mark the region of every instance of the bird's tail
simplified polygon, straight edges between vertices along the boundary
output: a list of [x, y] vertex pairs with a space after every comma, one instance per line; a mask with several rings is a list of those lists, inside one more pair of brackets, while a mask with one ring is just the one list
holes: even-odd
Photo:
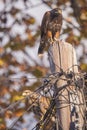
[[40, 47], [39, 46], [38, 52], [38, 56], [41, 57], [43, 56], [43, 49]]
[[45, 45], [43, 41], [42, 42], [41, 40], [40, 45], [38, 49], [38, 56], [41, 57], [43, 56], [43, 52], [44, 52]]

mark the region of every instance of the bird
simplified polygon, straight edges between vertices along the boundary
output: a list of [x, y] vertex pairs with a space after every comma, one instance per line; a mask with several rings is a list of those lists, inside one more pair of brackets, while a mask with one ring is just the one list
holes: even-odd
[[[30, 90], [25, 90], [22, 94], [23, 97], [28, 97], [29, 99], [28, 103], [29, 105], [33, 105], [36, 106], [40, 107], [40, 112], [41, 110], [42, 115], [46, 113], [46, 111], [48, 108], [50, 104], [50, 98], [40, 95], [39, 93], [33, 92]], [[38, 105], [39, 103], [39, 106]], [[37, 108], [38, 107], [36, 107], [36, 108]], [[35, 109], [34, 108], [34, 110], [35, 110]], [[36, 113], [36, 112], [35, 111], [35, 113]]]
[[47, 11], [44, 15], [42, 19], [41, 28], [41, 33], [40, 44], [38, 50], [38, 55], [41, 56], [43, 55], [44, 51], [47, 51], [51, 43], [52, 45], [54, 42], [54, 41], [58, 40], [60, 34], [62, 23], [62, 10], [60, 8], [56, 8], [54, 9], [50, 10], [52, 11]]

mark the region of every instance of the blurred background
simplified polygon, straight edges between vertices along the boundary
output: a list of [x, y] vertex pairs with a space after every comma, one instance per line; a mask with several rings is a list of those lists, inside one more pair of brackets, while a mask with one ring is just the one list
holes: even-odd
[[[80, 66], [81, 70], [87, 72], [87, 0], [0, 0], [0, 130], [4, 130], [7, 128], [12, 126], [17, 119], [17, 121], [12, 130], [31, 130], [37, 122], [37, 118], [35, 116], [33, 112], [25, 112], [29, 106], [26, 104], [27, 103], [22, 101], [21, 102], [22, 96], [23, 91], [29, 89], [33, 91], [34, 90], [41, 85], [42, 80], [45, 75], [49, 72], [49, 64], [47, 56], [47, 52], [45, 52], [43, 57], [41, 60], [38, 56], [37, 53], [40, 40], [40, 27], [42, 18], [45, 12], [54, 8], [59, 7], [62, 9], [63, 17], [63, 24], [61, 32], [60, 39], [62, 39], [68, 42], [74, 46], [75, 47], [77, 56], [78, 64]], [[21, 100], [18, 104], [15, 103]]]

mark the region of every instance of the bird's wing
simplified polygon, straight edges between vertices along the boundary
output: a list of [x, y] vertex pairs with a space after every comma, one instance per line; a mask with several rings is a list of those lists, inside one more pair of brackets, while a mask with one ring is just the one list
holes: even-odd
[[46, 46], [45, 42], [46, 38], [47, 28], [48, 24], [50, 21], [50, 11], [49, 11], [45, 13], [42, 20], [41, 27], [41, 36], [40, 45], [38, 51], [39, 56], [42, 56], [44, 50]]
[[47, 11], [44, 15], [42, 20], [41, 27], [41, 39], [45, 34], [46, 36], [47, 28], [48, 24], [50, 20], [50, 11]]

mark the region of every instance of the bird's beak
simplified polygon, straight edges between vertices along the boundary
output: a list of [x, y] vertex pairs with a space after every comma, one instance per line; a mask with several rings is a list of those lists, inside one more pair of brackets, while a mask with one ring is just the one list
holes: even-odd
[[58, 13], [61, 14], [62, 14], [62, 10], [58, 10]]

